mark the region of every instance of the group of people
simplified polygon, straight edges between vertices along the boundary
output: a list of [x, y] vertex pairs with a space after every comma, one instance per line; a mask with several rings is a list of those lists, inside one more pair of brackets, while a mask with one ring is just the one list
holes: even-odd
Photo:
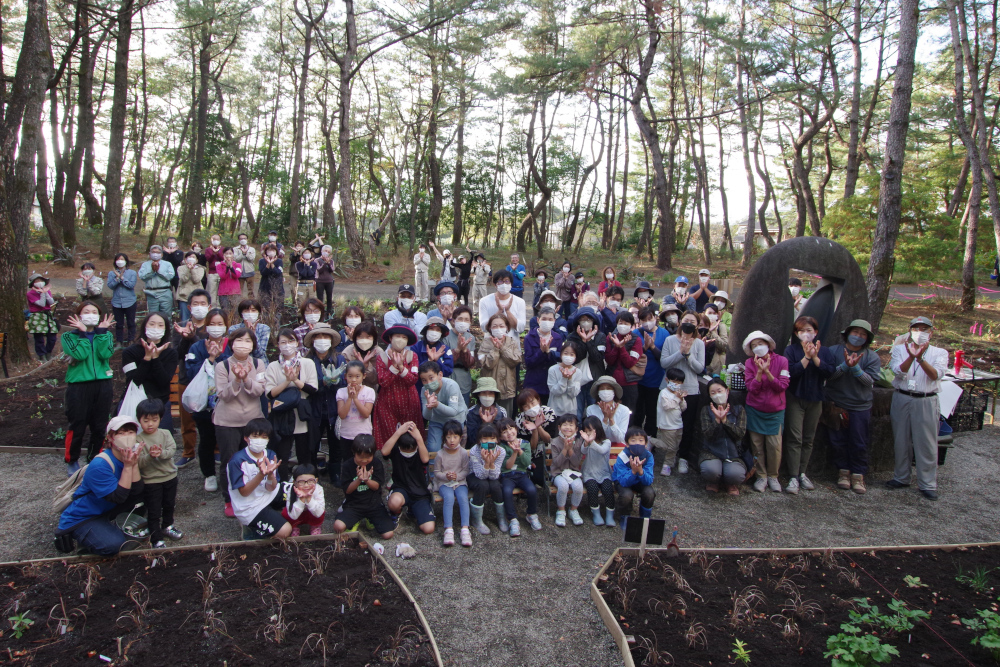
[[[655, 468], [663, 477], [697, 468], [709, 491], [739, 495], [741, 485], [756, 474], [753, 489], [794, 493], [815, 488], [806, 473], [824, 400], [836, 406], [829, 433], [840, 487], [864, 494], [873, 387], [881, 372], [871, 327], [863, 319], [852, 322], [837, 345], [827, 349], [818, 339], [819, 324], [809, 316], [796, 318], [792, 342], [781, 352], [768, 334], [757, 330], [742, 341], [745, 401], [732, 401], [729, 384], [721, 378], [729, 351], [729, 298], [701, 270], [696, 290], [680, 275], [662, 301], [648, 282], [638, 282], [629, 302], [612, 266], [594, 292], [564, 262], [553, 292], [540, 272], [530, 321], [524, 299], [524, 268], [513, 255], [510, 267], [495, 271], [477, 254], [472, 269], [486, 273], [496, 290], [465, 306], [460, 284], [438, 279], [432, 291], [437, 307], [424, 314], [419, 308], [421, 285], [400, 285], [395, 305], [379, 324], [355, 305], [345, 308], [335, 329], [328, 305], [310, 295], [299, 304], [299, 323], [278, 326], [276, 359], [267, 359], [271, 328], [261, 321], [262, 301], [245, 297], [233, 313], [213, 305], [209, 290], [191, 289], [176, 324], [169, 311], [149, 311], [134, 343], [123, 351], [120, 372], [145, 395], [133, 415], [124, 413], [110, 421], [114, 317], [89, 300], [78, 305], [62, 344], [68, 356], [66, 463], [76, 476], [86, 430], [90, 431], [88, 459], [110, 458], [110, 466], [89, 466], [59, 525], [59, 535], [98, 553], [115, 553], [133, 539], [111, 520], [141, 496], [145, 499], [149, 536], [155, 546], [181, 535], [172, 522], [177, 468], [198, 462], [207, 493], [222, 492], [224, 516], [238, 518], [248, 539], [320, 532], [326, 513], [321, 477], [342, 489], [346, 497], [335, 513], [333, 529], [339, 533], [367, 520], [383, 538], [391, 537], [404, 510], [424, 534], [436, 532], [435, 499], [441, 500], [444, 545], [458, 542], [471, 547], [473, 533], [490, 534], [483, 515], [489, 495], [499, 531], [519, 537], [518, 497], [527, 502], [523, 520], [535, 531], [543, 528], [538, 516], [539, 488], [556, 492], [556, 526], [580, 525], [584, 491], [594, 525], [620, 527], [638, 502], [639, 517], [652, 516]], [[899, 415], [927, 417], [940, 372], [938, 348], [928, 347], [929, 325], [915, 321], [909, 338], [893, 349], [893, 369], [901, 383]], [[937, 497], [923, 429], [898, 427], [897, 441], [917, 452], [917, 481], [926, 497]], [[175, 463], [169, 386], [176, 368], [182, 390], [180, 456]], [[893, 488], [909, 485], [909, 459], [899, 453]], [[447, 250], [441, 256], [451, 277], [461, 277]], [[783, 455], [790, 475], [783, 489], [778, 475]]]

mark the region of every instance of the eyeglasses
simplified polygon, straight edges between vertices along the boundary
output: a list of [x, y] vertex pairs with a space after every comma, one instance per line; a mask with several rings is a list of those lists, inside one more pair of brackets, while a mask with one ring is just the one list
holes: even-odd
[[293, 486], [296, 488], [303, 488], [313, 486], [315, 486], [317, 482], [315, 479], [311, 479], [307, 480], [296, 481]]

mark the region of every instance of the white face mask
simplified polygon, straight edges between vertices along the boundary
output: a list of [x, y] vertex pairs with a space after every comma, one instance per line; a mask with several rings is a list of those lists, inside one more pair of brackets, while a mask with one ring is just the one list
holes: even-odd
[[495, 396], [487, 396], [480, 394], [478, 397], [478, 399], [480, 406], [489, 408], [494, 404], [495, 400]]
[[532, 419], [538, 415], [541, 410], [540, 406], [533, 406], [533, 407], [525, 409], [523, 412], [526, 416]]
[[83, 270], [82, 273], [84, 277], [89, 278], [93, 276], [94, 274], [94, 270], [86, 269], [88, 270]]
[[308, 262], [309, 261], [312, 259], [311, 254], [307, 253], [302, 254], [302, 258], [303, 260]]
[[162, 339], [165, 333], [165, 329], [147, 327], [145, 330], [145, 335], [148, 341], [158, 341]]
[[238, 353], [243, 355], [247, 355], [251, 353], [253, 349], [252, 343], [246, 341], [242, 341], [233, 344], [233, 349], [234, 353]]
[[313, 346], [316, 351], [321, 353], [326, 352], [330, 350], [332, 346], [332, 341], [328, 339], [322, 338], [318, 338], [313, 342]]
[[562, 270], [563, 273], [569, 273], [571, 269], [570, 267], [563, 267]]
[[507, 283], [501, 283], [496, 286], [497, 292], [502, 295], [508, 294], [511, 290], [511, 285]]
[[439, 341], [442, 336], [441, 332], [435, 329], [427, 331], [425, 335], [427, 342], [431, 343], [435, 343]]
[[268, 443], [268, 438], [248, 438], [248, 447], [252, 453], [259, 454], [264, 452]]
[[575, 356], [566, 354], [568, 355], [562, 355], [561, 359], [562, 363], [568, 366], [574, 365], [576, 361]]
[[276, 253], [272, 251], [270, 251], [267, 253], [267, 257], [272, 260], [276, 258]]
[[251, 311], [245, 311], [242, 316], [244, 320], [249, 324], [255, 324], [259, 317], [259, 313]]
[[503, 327], [494, 327], [491, 331], [492, 336], [496, 338], [500, 338], [506, 335], [507, 329]]
[[726, 304], [726, 302], [721, 300], [717, 300], [714, 302], [715, 306], [721, 310], [725, 308]]
[[418, 450], [415, 450], [408, 452], [401, 449], [399, 451], [400, 455], [407, 459], [411, 458], [417, 454]]
[[193, 268], [197, 263], [197, 259], [195, 258], [187, 258], [186, 263], [189, 267]]
[[615, 274], [613, 273], [606, 273], [605, 276], [606, 280], [610, 281], [614, 279]]
[[219, 247], [221, 244], [221, 240], [215, 239], [214, 238], [211, 242], [214, 248], [215, 247]]
[[268, 238], [269, 241], [274, 242], [275, 242], [277, 238], [276, 235], [269, 235]]
[[616, 309], [621, 306], [621, 302], [618, 300], [609, 300], [608, 303], [608, 307], [612, 309]]
[[372, 347], [374, 343], [373, 339], [369, 338], [359, 338], [355, 343], [355, 347], [363, 351], [367, 351]]
[[815, 333], [802, 331], [797, 334], [798, 339], [803, 342], [812, 342], [815, 337]]
[[208, 306], [194, 306], [190, 308], [191, 315], [195, 318], [199, 320], [204, 319], [207, 315], [209, 310]]
[[245, 238], [243, 238], [239, 240], [239, 244], [242, 246], [246, 246], [248, 244], [248, 240]]
[[93, 313], [81, 314], [80, 319], [83, 324], [88, 327], [95, 326], [99, 323], [100, 318], [99, 314]]
[[626, 335], [631, 332], [632, 328], [630, 324], [624, 323], [618, 324], [616, 328], [618, 333], [622, 336]]
[[160, 253], [150, 253], [149, 257], [151, 261], [156, 262], [160, 261], [162, 258], [162, 254]]
[[769, 351], [769, 346], [765, 344], [753, 346], [752, 350], [756, 357], [763, 357], [767, 355]]
[[295, 355], [297, 352], [297, 345], [294, 343], [283, 343], [278, 346], [282, 354], [289, 357]]
[[456, 332], [461, 333], [465, 333], [469, 330], [470, 326], [469, 322], [462, 321], [458, 321], [454, 323], [454, 328]]
[[672, 326], [676, 326], [678, 323], [678, 316], [674, 314], [673, 314], [666, 316], [666, 320], [668, 324]]
[[794, 297], [799, 295], [801, 288], [798, 286], [790, 286], [789, 289], [792, 296]]
[[201, 247], [195, 246], [196, 247], [192, 247], [192, 251], [196, 253], [200, 254], [202, 250]]
[[925, 331], [911, 331], [911, 337], [914, 343], [919, 346], [924, 344], [928, 342], [930, 338], [930, 333]]
[[43, 281], [36, 281], [33, 286], [37, 289], [40, 290], [44, 288], [45, 284]]
[[216, 339], [222, 337], [226, 332], [226, 326], [209, 326], [205, 328], [207, 332], [211, 338]]
[[707, 313], [707, 316], [710, 321], [714, 323], [718, 320], [718, 315], [714, 313]]
[[674, 292], [677, 297], [682, 298], [687, 294], [687, 286], [675, 286]]
[[649, 298], [649, 293], [647, 292], [638, 292], [637, 294], [637, 298], [641, 300], [645, 300]]
[[711, 399], [715, 404], [719, 405], [723, 405], [727, 402], [728, 398], [728, 392], [719, 392], [711, 394]]
[[585, 281], [584, 280], [581, 276], [581, 278], [577, 278], [576, 281], [577, 284], [581, 284]]
[[579, 325], [583, 330], [584, 332], [588, 332], [592, 330], [593, 326], [593, 322], [589, 320], [580, 320]]
[[641, 323], [644, 329], [649, 332], [653, 332], [656, 328], [656, 324], [655, 320], [648, 320]]
[[320, 313], [306, 313], [304, 317], [305, 321], [312, 324], [319, 322], [321, 315]]
[[452, 304], [455, 300], [455, 296], [450, 294], [442, 294], [439, 300], [441, 305], [447, 306]]
[[549, 333], [554, 327], [554, 321], [545, 320], [538, 322], [538, 330], [544, 333]]
[[407, 347], [408, 341], [407, 336], [394, 336], [391, 340], [391, 345], [394, 350], [398, 352], [403, 350]]
[[176, 250], [177, 246], [176, 242], [169, 242], [167, 246], [167, 248], [171, 250]]
[[699, 277], [699, 282], [702, 286], [707, 284], [709, 280], [709, 276], [705, 276], [703, 275]]
[[666, 383], [666, 388], [672, 392], [675, 392], [680, 389], [681, 385], [675, 382], [670, 381]]
[[601, 402], [610, 402], [614, 400], [615, 396], [614, 390], [610, 389], [598, 390], [598, 396]]
[[123, 259], [117, 259], [115, 263], [118, 268], [124, 268], [126, 265], [126, 261]]
[[356, 317], [349, 317], [345, 319], [345, 323], [347, 327], [353, 328], [360, 324], [362, 318]]
[[398, 301], [399, 307], [403, 310], [408, 310], [411, 308], [414, 301], [415, 300], [407, 298], [403, 298]]

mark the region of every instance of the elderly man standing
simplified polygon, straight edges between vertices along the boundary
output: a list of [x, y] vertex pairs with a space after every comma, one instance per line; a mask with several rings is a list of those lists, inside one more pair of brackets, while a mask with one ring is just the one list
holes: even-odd
[[170, 284], [175, 274], [173, 267], [169, 262], [163, 259], [163, 251], [161, 245], [152, 245], [150, 248], [149, 259], [142, 264], [137, 276], [144, 281], [144, 290], [147, 301], [147, 309], [148, 313], [160, 312], [169, 317], [173, 310], [173, 298]]
[[911, 460], [915, 455], [918, 486], [924, 497], [930, 500], [937, 500], [937, 439], [939, 427], [939, 384], [949, 363], [947, 350], [929, 345], [933, 324], [927, 317], [917, 317], [911, 321], [908, 336], [893, 346], [891, 354], [891, 369], [895, 375], [893, 382], [895, 389], [891, 407], [891, 418], [895, 443], [895, 470], [893, 478], [886, 483], [891, 489], [909, 487], [911, 476]]
[[428, 301], [428, 274], [431, 257], [428, 253], [424, 244], [420, 244], [418, 251], [413, 257], [413, 261], [415, 273], [416, 297], [418, 301]]
[[512, 280], [510, 293], [519, 298], [523, 298], [523, 281], [526, 274], [526, 267], [520, 263], [519, 256], [517, 253], [511, 255], [509, 266], [505, 267], [511, 275]]

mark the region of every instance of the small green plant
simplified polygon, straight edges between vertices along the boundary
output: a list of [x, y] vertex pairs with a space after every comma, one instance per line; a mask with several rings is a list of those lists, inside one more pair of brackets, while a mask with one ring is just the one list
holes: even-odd
[[883, 643], [875, 636], [863, 633], [860, 627], [847, 623], [840, 625], [842, 631], [828, 638], [827, 643], [827, 651], [823, 656], [832, 659], [832, 667], [853, 667], [858, 666], [867, 667], [872, 665], [889, 663], [893, 656], [899, 657], [899, 652], [895, 647]]
[[750, 653], [752, 651], [746, 648], [747, 644], [739, 639], [736, 639], [733, 646], [733, 656], [735, 661], [743, 665], [747, 665], [751, 662]]
[[402, 270], [397, 268], [393, 268], [386, 271], [386, 281], [390, 283], [397, 283], [401, 281], [402, 275]]
[[921, 582], [920, 577], [916, 577], [911, 575], [905, 575], [904, 578], [904, 583], [906, 583], [909, 588], [916, 588], [927, 587], [927, 585]]
[[64, 441], [67, 434], [67, 430], [63, 428], [59, 428], [54, 430], [50, 432], [50, 439], [56, 441]]
[[958, 583], [967, 585], [977, 593], [984, 593], [990, 588], [989, 581], [989, 574], [997, 568], [986, 568], [982, 566], [978, 566], [968, 574], [964, 574], [960, 564], [958, 574], [955, 578]]
[[852, 601], [863, 611], [850, 610], [849, 615], [852, 623], [859, 625], [868, 625], [875, 629], [881, 629], [888, 633], [899, 634], [911, 631], [917, 621], [929, 618], [929, 615], [921, 610], [912, 610], [906, 607], [905, 603], [899, 600], [893, 600], [887, 605], [892, 614], [884, 614], [879, 611], [878, 607], [870, 604], [867, 599], [857, 598]]
[[8, 620], [15, 638], [19, 639], [28, 631], [35, 621], [28, 617], [28, 610], [14, 616], [9, 617]]
[[979, 618], [969, 619], [962, 619], [962, 623], [968, 628], [979, 634], [972, 640], [971, 644], [981, 646], [989, 651], [996, 662], [1000, 662], [1000, 614], [988, 609], [977, 611]]

